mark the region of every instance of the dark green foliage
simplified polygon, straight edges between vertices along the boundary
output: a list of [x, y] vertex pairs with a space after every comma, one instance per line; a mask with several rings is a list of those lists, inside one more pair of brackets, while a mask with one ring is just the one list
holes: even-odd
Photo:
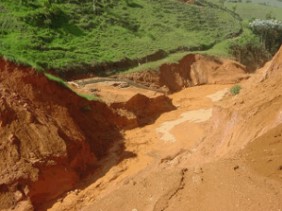
[[245, 65], [246, 65], [247, 69], [251, 72], [262, 66], [265, 62], [269, 60], [271, 56], [270, 52], [262, 45], [258, 37], [255, 35], [250, 31], [246, 29], [247, 32], [237, 40], [231, 43], [230, 48], [230, 54], [234, 56], [238, 61]]
[[28, 24], [29, 24], [36, 27], [49, 27], [53, 28], [60, 27], [63, 23], [68, 21], [67, 17], [64, 13], [58, 6], [49, 4], [44, 4], [44, 6], [34, 10], [28, 12], [20, 19]]
[[234, 86], [230, 88], [230, 93], [234, 96], [239, 94], [241, 89], [241, 86], [239, 85], [234, 85]]
[[278, 50], [282, 43], [282, 22], [277, 20], [272, 19], [268, 20], [263, 20], [257, 19], [250, 23], [250, 27], [254, 33], [258, 35], [260, 38], [261, 43], [269, 52], [274, 53]]

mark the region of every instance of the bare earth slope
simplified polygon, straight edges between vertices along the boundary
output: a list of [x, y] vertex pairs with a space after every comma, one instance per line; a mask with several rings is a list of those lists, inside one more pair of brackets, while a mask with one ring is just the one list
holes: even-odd
[[[30, 69], [13, 65], [3, 60], [0, 60], [0, 172], [0, 209], [10, 208], [16, 206], [17, 202], [24, 201], [27, 207], [29, 199], [35, 207], [41, 203], [57, 196], [67, 190], [71, 189], [83, 174], [87, 171], [87, 167], [95, 165], [98, 159], [105, 154], [106, 150], [114, 140], [120, 139], [121, 135], [113, 123], [114, 116], [109, 108], [105, 104], [98, 102], [89, 102], [79, 97], [67, 89], [47, 80], [43, 75], [39, 75]], [[84, 109], [87, 106], [88, 110]]]
[[153, 124], [125, 132], [125, 146], [127, 150], [135, 153], [136, 157], [126, 160], [115, 166], [102, 178], [83, 187], [78, 187], [79, 193], [71, 193], [53, 205], [50, 210], [105, 210], [109, 211], [122, 210], [144, 210], [148, 211], [179, 210], [212, 210], [255, 210], [282, 210], [282, 117], [281, 78], [282, 66], [282, 48], [273, 60], [249, 79], [241, 84], [243, 88], [238, 96], [224, 95], [230, 86], [214, 85], [190, 88], [174, 94], [170, 96], [177, 109], [161, 115]]
[[[0, 60], [0, 182], [0, 210], [13, 208], [31, 210], [39, 207], [69, 190], [73, 189], [76, 183], [91, 171], [92, 173], [97, 167], [98, 161], [104, 156], [113, 143], [117, 143], [117, 149], [121, 154], [124, 150], [123, 137], [120, 130], [124, 128], [133, 128], [151, 121], [158, 117], [160, 113], [174, 109], [169, 98], [161, 94], [155, 96], [154, 92], [147, 95], [132, 93], [124, 100], [108, 104], [97, 101], [88, 101], [80, 97], [70, 90], [46, 79], [42, 74], [37, 73], [32, 69], [14, 65], [4, 60]], [[105, 170], [112, 168], [109, 164]], [[134, 156], [132, 153], [127, 156]]]
[[[272, 61], [265, 65], [265, 67], [259, 70], [251, 79], [244, 83], [242, 83], [242, 91], [238, 96], [227, 99], [215, 107], [214, 111], [212, 127], [206, 142], [204, 143], [210, 154], [217, 157], [235, 152], [242, 148], [247, 144], [278, 126], [282, 123], [282, 106], [281, 85], [282, 79], [281, 75], [282, 71], [282, 50], [280, 50], [273, 59]], [[208, 145], [210, 141], [213, 146]]]
[[136, 82], [141, 83], [150, 87], [163, 88], [171, 93], [179, 91], [185, 88], [194, 86], [198, 85], [211, 84], [226, 84], [237, 83], [243, 79], [249, 78], [246, 74], [246, 68], [239, 63], [232, 60], [226, 59], [221, 59], [205, 55], [195, 54], [189, 54], [181, 59], [178, 63], [168, 64], [164, 64], [160, 66], [159, 70], [152, 70], [122, 74], [117, 75], [117, 77], [122, 78], [127, 78]]
[[[224, 68], [220, 71], [222, 64], [213, 68], [214, 60], [198, 59], [194, 65], [204, 67], [197, 70], [205, 70], [208, 75], [212, 74], [219, 75], [220, 82], [202, 82], [214, 84], [184, 88], [190, 84], [191, 63], [185, 64], [184, 60], [177, 65], [167, 66], [168, 72], [178, 75], [171, 80], [181, 82], [170, 92], [176, 92], [168, 96], [150, 91], [138, 90], [132, 87], [125, 87], [117, 89], [106, 84], [91, 85], [80, 88], [82, 92], [91, 93], [91, 89], [101, 89], [100, 94], [106, 99], [106, 103], [84, 101], [66, 89], [58, 89], [57, 85], [40, 76], [35, 80], [35, 73], [31, 70], [13, 65], [1, 60], [0, 91], [1, 138], [0, 185], [0, 210], [17, 206], [16, 210], [30, 206], [30, 201], [40, 210], [74, 210], [95, 211], [105, 210], [109, 211], [124, 210], [134, 211], [193, 210], [205, 211], [232, 210], [274, 210], [282, 210], [282, 101], [281, 94], [282, 50], [280, 50], [272, 61], [246, 81], [241, 82], [242, 90], [239, 95], [231, 96], [228, 90], [232, 85], [219, 85], [236, 82], [247, 77], [240, 65], [232, 66], [227, 73], [235, 73], [225, 77], [233, 79], [227, 82], [224, 80]], [[91, 164], [96, 171], [77, 185], [74, 185]], [[102, 158], [111, 142], [115, 142], [106, 157]], [[128, 124], [130, 129], [119, 132], [120, 128], [127, 128]], [[42, 203], [55, 198], [47, 204]], [[153, 117], [150, 121], [146, 117]]]

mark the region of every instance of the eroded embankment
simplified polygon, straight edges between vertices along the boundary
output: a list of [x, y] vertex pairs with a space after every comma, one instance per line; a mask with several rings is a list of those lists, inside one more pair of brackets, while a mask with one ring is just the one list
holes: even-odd
[[1, 157], [0, 164], [0, 209], [16, 208], [30, 209], [39, 207], [46, 202], [73, 188], [76, 183], [89, 171], [94, 171], [98, 160], [104, 156], [113, 142], [119, 142], [119, 151], [123, 150], [122, 137], [120, 130], [127, 128], [137, 127], [151, 122], [163, 112], [174, 109], [170, 99], [162, 94], [153, 98], [140, 94], [134, 94], [125, 101], [115, 102], [110, 105], [99, 101], [88, 101], [80, 97], [69, 89], [46, 79], [42, 74], [36, 73], [33, 69], [15, 65], [4, 60], [0, 60], [0, 153]]
[[136, 127], [140, 127], [153, 122], [163, 113], [176, 109], [172, 103], [171, 99], [163, 93], [156, 90], [146, 88], [145, 86], [139, 86], [134, 83], [132, 84], [124, 81], [114, 80], [106, 77], [104, 81], [103, 78], [90, 78], [92, 79], [72, 82], [69, 82], [69, 85], [75, 90], [80, 93], [84, 93], [88, 95], [93, 95], [97, 96], [104, 102], [105, 102], [117, 117], [116, 122], [117, 126], [121, 129], [131, 129]]
[[204, 143], [207, 153], [213, 154], [213, 155], [218, 157], [223, 156], [226, 154], [234, 153], [245, 146], [245, 145], [261, 136], [282, 123], [282, 104], [281, 87], [282, 79], [281, 75], [282, 69], [282, 50], [280, 50], [273, 59], [261, 69], [249, 80], [242, 84], [242, 91], [238, 96], [231, 98], [216, 106], [214, 110], [211, 131], [211, 132]]
[[[170, 111], [176, 108], [169, 97], [152, 91], [145, 94], [143, 88], [134, 94], [135, 90], [128, 91], [123, 88], [115, 90], [111, 87], [109, 90], [102, 88], [100, 94], [105, 96], [106, 103], [98, 102], [90, 102], [79, 97], [68, 89], [48, 80], [44, 77], [30, 69], [14, 65], [1, 59], [0, 64], [0, 145], [1, 158], [0, 163], [0, 209], [17, 208], [31, 209], [32, 205], [36, 207], [50, 200], [71, 189], [89, 169], [94, 170], [98, 160], [105, 155], [110, 145], [114, 142], [119, 142], [120, 151], [124, 150], [120, 129], [142, 126], [152, 123], [158, 119], [163, 112]], [[209, 83], [228, 83], [237, 82], [244, 78], [248, 77], [245, 73], [244, 67], [234, 62], [217, 60], [213, 58], [197, 55], [188, 55], [177, 64], [163, 65], [154, 77], [145, 78], [141, 75], [151, 73], [149, 72], [140, 73], [136, 78], [128, 77], [138, 83], [148, 86], [161, 87], [165, 86], [170, 92], [176, 92], [186, 87]], [[180, 121], [172, 124], [184, 123]], [[90, 92], [94, 87], [89, 87]], [[118, 163], [112, 162], [112, 166]], [[188, 119], [184, 116], [183, 121]], [[142, 133], [140, 139], [144, 138]], [[107, 168], [111, 169], [110, 164]]]
[[94, 166], [97, 160], [103, 156], [112, 142], [120, 140], [122, 137], [115, 124], [115, 116], [105, 103], [97, 102], [90, 102], [81, 98], [69, 90], [47, 80], [43, 75], [39, 74], [28, 68], [17, 66], [0, 59], [0, 175], [0, 209], [14, 208], [19, 209], [16, 205], [24, 204], [25, 208], [31, 207], [29, 200], [35, 206], [47, 201], [72, 188], [77, 181], [86, 173], [90, 166]]
[[126, 78], [149, 87], [158, 88], [169, 91], [171, 93], [179, 91], [184, 88], [198, 85], [209, 84], [229, 84], [236, 83], [249, 77], [246, 74], [246, 68], [242, 65], [234, 61], [226, 59], [220, 59], [213, 57], [204, 55], [194, 54], [190, 54], [181, 59], [178, 63], [172, 64], [165, 64], [160, 67], [159, 70], [150, 70], [146, 71], [121, 74], [116, 75], [117, 78]]
[[[196, 89], [195, 95], [199, 97], [201, 93], [201, 87], [194, 87], [174, 94], [174, 102], [181, 103], [180, 108], [186, 104], [184, 108], [186, 112], [191, 110], [190, 118], [181, 115], [183, 111], [179, 114], [177, 110], [163, 115], [159, 118], [155, 124], [127, 132], [128, 146], [133, 148], [133, 143], [138, 144], [142, 138], [142, 144], [147, 143], [144, 147], [139, 146], [134, 150], [139, 151], [138, 156], [142, 158], [148, 156], [152, 157], [153, 162], [134, 175], [119, 183], [118, 187], [114, 189], [109, 188], [107, 192], [101, 197], [94, 198], [81, 206], [81, 210], [116, 210], [116, 206], [123, 210], [151, 210], [155, 211], [166, 210], [256, 210], [282, 210], [282, 185], [281, 181], [282, 175], [282, 136], [281, 132], [282, 124], [281, 112], [282, 104], [281, 92], [282, 48], [272, 61], [249, 80], [241, 83], [242, 89], [237, 96], [225, 96], [223, 100], [217, 103], [213, 110], [212, 118], [204, 125], [196, 122], [202, 118], [199, 112], [197, 118], [193, 118], [193, 114], [200, 108], [204, 109], [212, 104], [206, 102], [207, 98], [215, 101], [222, 98], [223, 89], [215, 94], [209, 93], [200, 99], [184, 92], [192, 89]], [[163, 138], [163, 134], [174, 136], [173, 142]], [[150, 148], [149, 143], [156, 146]], [[63, 203], [57, 207], [65, 207]], [[205, 93], [210, 88], [205, 87]], [[194, 135], [195, 131], [201, 135]], [[162, 133], [159, 137], [155, 133]], [[142, 163], [136, 159], [136, 163]], [[176, 96], [181, 93], [181, 97]]]

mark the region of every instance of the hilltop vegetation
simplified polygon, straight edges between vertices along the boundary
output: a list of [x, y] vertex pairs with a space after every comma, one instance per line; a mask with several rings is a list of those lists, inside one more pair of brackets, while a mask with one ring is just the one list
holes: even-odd
[[267, 0], [269, 1], [263, 0], [208, 0], [208, 1], [229, 9], [239, 14], [242, 19], [250, 20], [258, 18], [261, 19], [268, 19], [273, 18], [278, 20], [282, 20], [282, 1], [278, 0]]
[[249, 19], [247, 20], [258, 18], [260, 19], [273, 18], [280, 20], [282, 20], [282, 8], [277, 6], [275, 7], [270, 5], [253, 3], [245, 3], [247, 2], [242, 3], [238, 3], [226, 2], [226, 4], [225, 4], [228, 9], [235, 10], [235, 12], [239, 14], [243, 19]]
[[240, 36], [233, 39], [226, 40], [220, 43], [207, 52], [210, 53], [220, 55], [226, 55], [232, 57], [248, 67], [249, 71], [253, 71], [260, 67], [275, 54], [281, 44], [282, 36], [281, 38], [282, 16], [282, 0], [267, 0], [269, 1], [261, 0], [209, 0], [207, 1], [217, 5], [222, 8], [229, 10], [241, 16], [243, 32]]
[[0, 0], [0, 54], [13, 61], [30, 65], [38, 69], [53, 69], [58, 72], [63, 72], [75, 67], [77, 72], [83, 64], [93, 65], [101, 63], [118, 61], [125, 58], [134, 59], [143, 58], [160, 50], [172, 52], [178, 49], [204, 49], [237, 33], [241, 30], [240, 22], [230, 12], [214, 7], [208, 6], [204, 3], [192, 5], [175, 0], [125, 0], [121, 1], [109, 0], [82, 0]]

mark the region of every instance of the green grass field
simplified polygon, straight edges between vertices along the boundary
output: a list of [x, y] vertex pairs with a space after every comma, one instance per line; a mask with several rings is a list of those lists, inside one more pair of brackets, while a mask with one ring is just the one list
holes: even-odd
[[232, 8], [236, 7], [236, 8], [235, 12], [239, 14], [243, 19], [248, 19], [248, 20], [257, 18], [260, 19], [266, 19], [267, 17], [267, 15], [271, 15], [273, 17], [278, 20], [282, 20], [282, 8], [273, 6], [265, 5], [254, 3], [236, 3], [226, 2], [225, 5], [228, 9], [232, 10]]
[[266, 17], [270, 15], [274, 18], [278, 20], [282, 20], [282, 0], [242, 0], [239, 2], [240, 0], [237, 0], [236, 4], [233, 1], [235, 0], [228, 0], [224, 1], [224, 5], [222, 0], [208, 0], [208, 1], [218, 5], [223, 6], [228, 9], [232, 11], [235, 11], [242, 19], [249, 20], [257, 18], [260, 19], [266, 19]]
[[226, 39], [216, 44], [211, 48], [207, 50], [203, 51], [187, 51], [171, 54], [165, 58], [157, 61], [149, 62], [127, 70], [120, 72], [124, 74], [135, 72], [149, 70], [158, 70], [161, 65], [166, 64], [170, 64], [177, 63], [185, 56], [189, 54], [202, 54], [210, 56], [214, 56], [224, 58], [230, 58], [235, 59], [231, 54], [230, 50], [230, 46], [235, 43], [239, 44], [243, 42], [247, 39], [253, 39], [253, 35], [251, 31], [245, 26], [244, 25], [243, 30], [243, 31], [241, 35], [237, 37]]
[[258, 4], [271, 6], [278, 7], [282, 8], [282, 1], [280, 0], [253, 0], [250, 2]]
[[150, 0], [116, 1], [106, 0], [107, 6], [101, 6], [98, 12], [93, 10], [92, 0], [77, 1], [59, 0], [34, 0], [27, 3], [23, 0], [1, 0], [0, 5], [0, 54], [13, 61], [30, 65], [38, 69], [52, 69], [58, 72], [66, 71], [70, 68], [77, 67], [75, 71], [79, 71], [79, 65], [89, 64], [93, 65], [101, 63], [118, 61], [125, 58], [136, 59], [149, 55], [159, 50], [170, 51], [182, 47], [199, 47], [208, 46], [222, 41], [232, 34], [237, 34], [241, 30], [240, 22], [229, 13], [219, 9], [204, 5], [196, 5], [184, 4], [177, 0]]

